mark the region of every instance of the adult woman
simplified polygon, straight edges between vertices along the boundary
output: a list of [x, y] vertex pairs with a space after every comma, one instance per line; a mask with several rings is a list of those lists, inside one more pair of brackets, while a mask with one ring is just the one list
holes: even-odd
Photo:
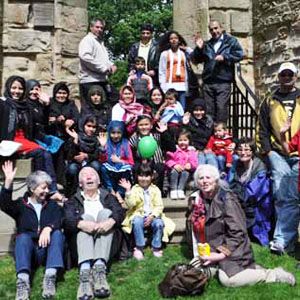
[[205, 255], [199, 256], [206, 266], [219, 267], [218, 274], [219, 279], [222, 285], [229, 287], [236, 287], [246, 285], [252, 285], [261, 282], [285, 282], [295, 286], [295, 279], [293, 275], [285, 271], [281, 268], [269, 269], [268, 270], [256, 265], [254, 259], [249, 238], [247, 234], [245, 215], [235, 195], [228, 189], [224, 186], [220, 180], [218, 169], [210, 165], [200, 165], [194, 173], [195, 185], [200, 189], [193, 194], [189, 200], [192, 207], [190, 218], [192, 225], [193, 248], [194, 256], [198, 256], [197, 249], [197, 243], [207, 242], [210, 246], [211, 251], [210, 255]]
[[[161, 87], [164, 92], [171, 88], [175, 89], [179, 94], [179, 100], [184, 110], [187, 103], [185, 99], [188, 88], [188, 74], [187, 70], [186, 43], [182, 37], [178, 32], [174, 31], [170, 31], [163, 37], [160, 43], [160, 49], [162, 52], [160, 57], [159, 66], [159, 82]], [[184, 51], [180, 48], [185, 48], [185, 51]]]
[[123, 121], [126, 126], [127, 135], [131, 136], [135, 130], [136, 126], [136, 121], [138, 116], [143, 114], [144, 108], [142, 104], [136, 103], [135, 92], [131, 86], [126, 85], [121, 88], [120, 93], [120, 98], [119, 103], [113, 106], [112, 111], [112, 121]]
[[271, 182], [267, 175], [267, 170], [265, 165], [259, 158], [255, 156], [255, 142], [248, 138], [242, 138], [237, 142], [236, 149], [238, 159], [234, 167], [231, 169], [229, 179], [230, 183], [230, 187], [239, 199], [246, 216], [247, 227], [250, 237], [257, 241], [264, 246], [269, 246], [269, 234], [271, 230], [271, 222], [273, 217], [274, 211], [271, 195]]
[[0, 141], [5, 140], [12, 140], [21, 144], [22, 145], [17, 154], [27, 157], [32, 157], [34, 164], [34, 170], [44, 170], [51, 176], [52, 182], [49, 190], [53, 193], [57, 191], [56, 181], [56, 177], [50, 152], [45, 151], [41, 146], [34, 142], [35, 135], [37, 134], [29, 107], [27, 101], [24, 100], [26, 87], [25, 79], [19, 76], [10, 76], [5, 83], [5, 91], [4, 93], [5, 101], [0, 101], [0, 118], [1, 122], [0, 131]]
[[63, 268], [63, 250], [64, 238], [61, 231], [62, 213], [61, 207], [55, 202], [48, 199], [49, 187], [51, 184], [51, 179], [49, 175], [42, 171], [37, 171], [28, 176], [27, 181], [28, 192], [18, 199], [14, 201], [12, 199], [12, 185], [16, 170], [10, 161], [6, 161], [2, 167], [5, 177], [4, 187], [1, 189], [0, 198], [0, 209], [10, 216], [16, 221], [17, 233], [15, 247], [15, 256], [17, 279], [16, 299], [29, 299], [30, 287], [30, 277], [32, 269], [32, 261], [36, 264], [40, 264], [45, 261], [46, 267], [43, 285], [43, 299], [49, 299], [55, 296], [55, 288], [57, 269]]

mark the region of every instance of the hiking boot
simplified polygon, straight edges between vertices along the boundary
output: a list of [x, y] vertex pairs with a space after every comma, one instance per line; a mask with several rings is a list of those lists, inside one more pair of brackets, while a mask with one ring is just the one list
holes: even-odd
[[20, 278], [18, 278], [16, 284], [16, 300], [29, 300], [30, 288], [30, 286], [29, 281], [26, 281]]
[[277, 255], [283, 255], [285, 253], [284, 248], [282, 245], [275, 241], [271, 241], [270, 244], [270, 252]]
[[110, 288], [107, 281], [106, 276], [106, 269], [104, 265], [94, 265], [93, 270], [93, 277], [94, 289], [94, 293], [95, 297], [104, 298], [109, 297], [110, 295]]
[[293, 274], [286, 271], [281, 267], [279, 267], [274, 269], [276, 276], [276, 282], [287, 283], [292, 286], [293, 286], [297, 283], [296, 282], [295, 278]]
[[56, 290], [55, 283], [56, 285], [56, 275], [48, 276], [50, 275], [45, 275], [43, 281], [43, 291], [42, 295], [43, 299], [51, 299], [55, 296]]
[[84, 270], [80, 271], [80, 276], [79, 274], [80, 280], [80, 282], [77, 293], [77, 300], [90, 300], [94, 298], [93, 290], [92, 288], [91, 281], [90, 270], [88, 269], [89, 270]]

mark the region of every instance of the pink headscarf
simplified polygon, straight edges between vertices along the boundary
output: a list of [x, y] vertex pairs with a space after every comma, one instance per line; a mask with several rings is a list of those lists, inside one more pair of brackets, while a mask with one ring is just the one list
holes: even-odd
[[[143, 114], [144, 110], [144, 106], [140, 103], [136, 103], [136, 98], [134, 89], [130, 86], [125, 85], [121, 88], [120, 93], [120, 98], [119, 103], [120, 105], [125, 111], [122, 121], [125, 121], [127, 133], [130, 135], [135, 131], [137, 117]], [[133, 93], [133, 100], [130, 104], [126, 104], [123, 98], [123, 93], [125, 89], [127, 89]], [[126, 124], [129, 120], [130, 122]]]

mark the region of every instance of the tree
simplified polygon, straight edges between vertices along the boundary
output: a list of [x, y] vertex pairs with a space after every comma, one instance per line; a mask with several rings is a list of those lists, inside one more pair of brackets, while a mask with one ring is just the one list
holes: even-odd
[[114, 58], [123, 60], [126, 59], [128, 54], [130, 45], [139, 39], [140, 31], [139, 29], [142, 23], [150, 23], [154, 24], [156, 37], [160, 35], [171, 28], [172, 24], [172, 0], [89, 0], [88, 8], [89, 12], [89, 18], [103, 18], [106, 22], [106, 29], [105, 36], [106, 44]]

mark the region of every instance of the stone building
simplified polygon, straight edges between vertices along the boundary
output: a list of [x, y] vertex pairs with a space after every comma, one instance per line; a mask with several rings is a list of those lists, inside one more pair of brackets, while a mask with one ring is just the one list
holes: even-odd
[[77, 94], [78, 84], [78, 60], [77, 56], [78, 50], [78, 44], [82, 37], [86, 34], [88, 18], [87, 17], [87, 0], [26, 0], [22, 1], [0, 0], [0, 85], [3, 86], [4, 82], [10, 75], [15, 74], [23, 76], [27, 79], [34, 78], [40, 80], [46, 91], [50, 93], [54, 82], [63, 80], [69, 82], [74, 93]]
[[182, 33], [192, 47], [194, 46], [192, 40], [192, 34], [196, 32], [200, 32], [204, 38], [208, 38], [208, 31], [207, 27], [209, 19], [218, 19], [226, 30], [226, 31], [237, 37], [242, 45], [245, 52], [245, 59], [241, 62], [243, 75], [246, 81], [255, 91], [258, 96], [262, 95], [268, 88], [273, 88], [276, 84], [278, 67], [284, 61], [293, 61], [300, 69], [300, 1], [296, 0], [233, 0], [229, 1], [225, 0], [173, 0], [174, 6], [173, 12], [174, 20], [174, 28]]

